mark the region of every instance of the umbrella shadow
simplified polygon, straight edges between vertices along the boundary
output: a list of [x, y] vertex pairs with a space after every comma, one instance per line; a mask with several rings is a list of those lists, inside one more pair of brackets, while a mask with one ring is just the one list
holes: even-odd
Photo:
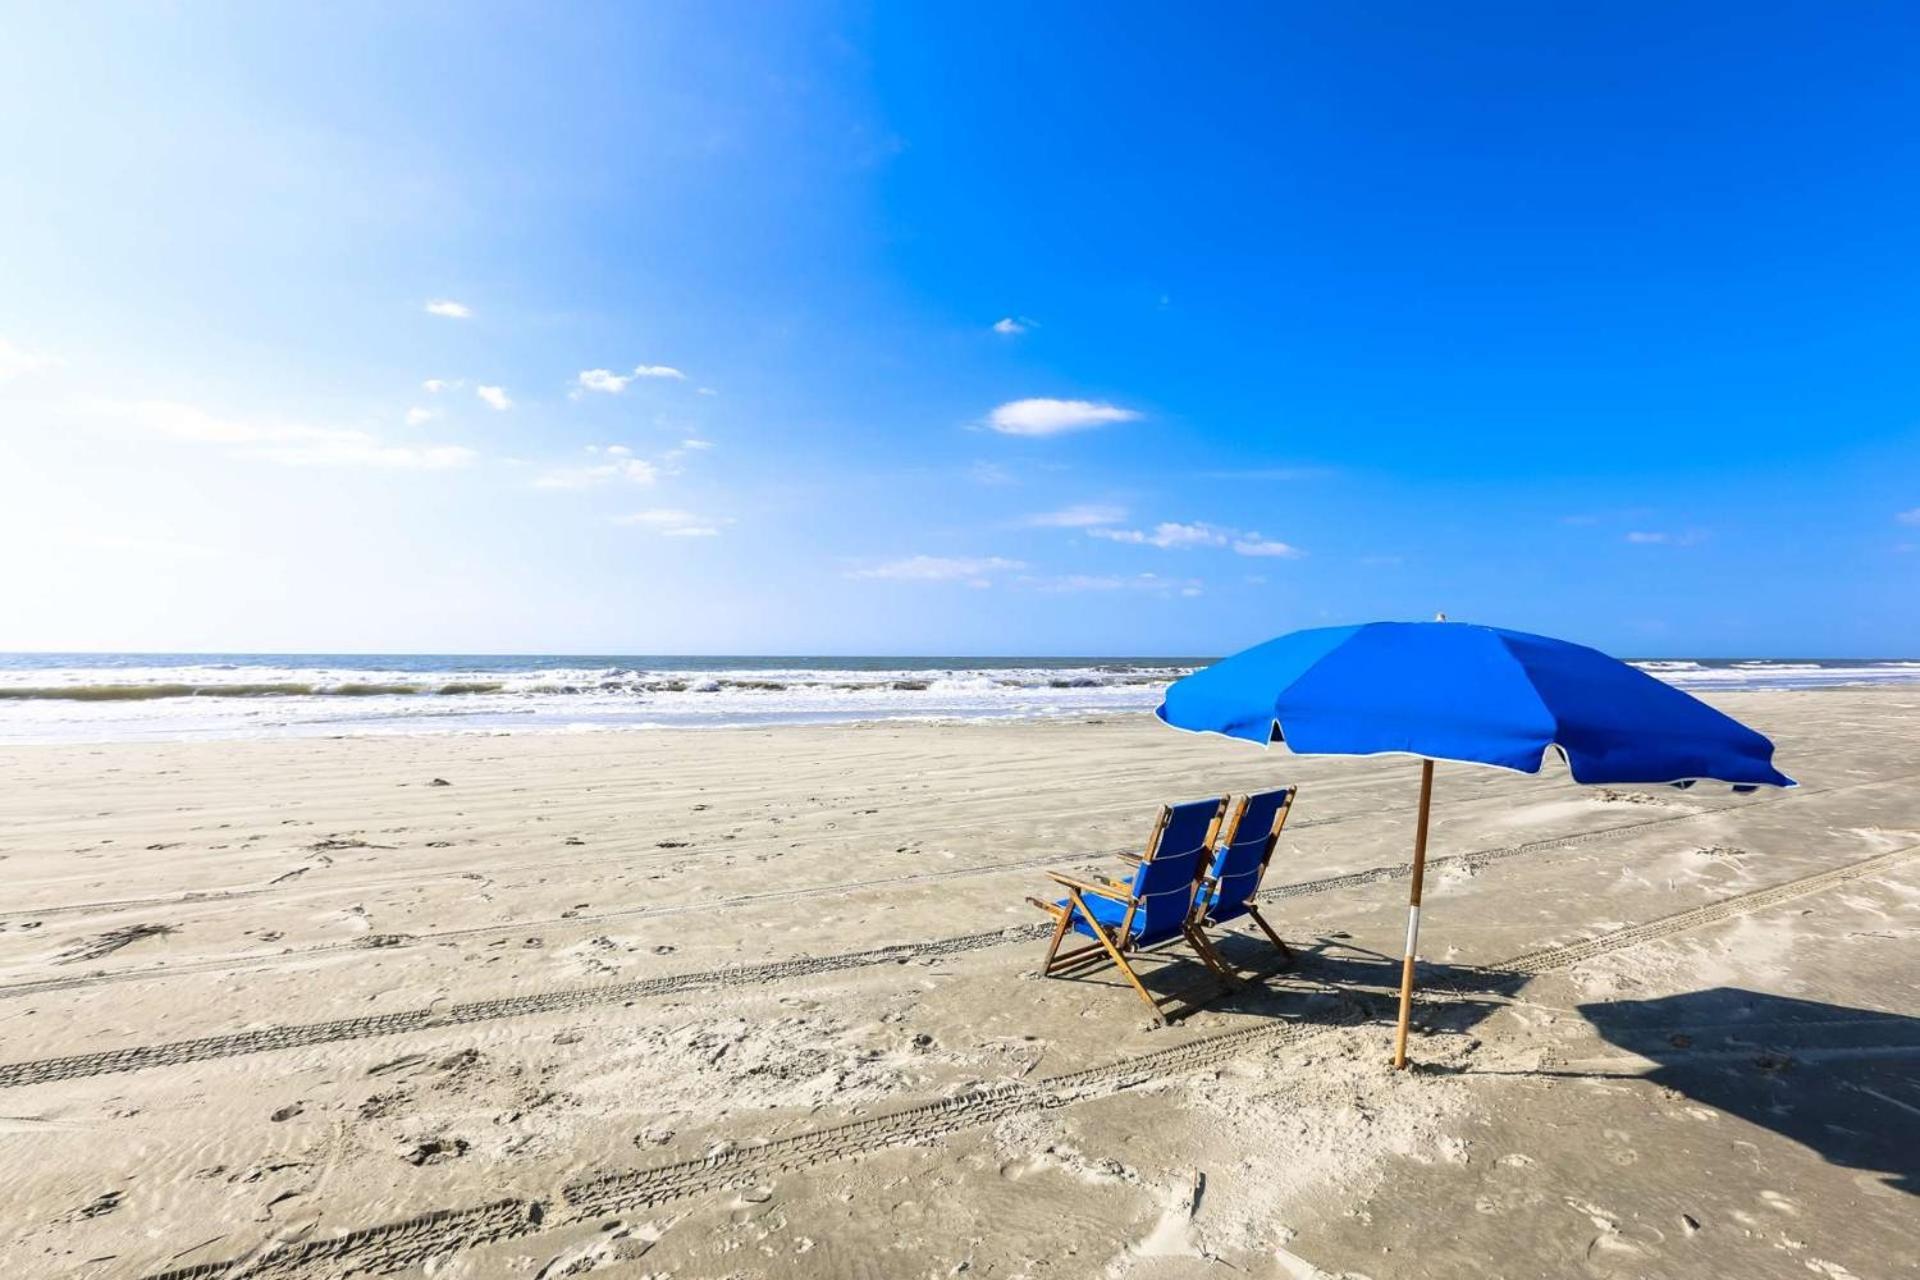
[[1658, 1064], [1644, 1078], [1721, 1112], [1734, 1115], [1802, 1144], [1833, 1164], [1885, 1174], [1887, 1186], [1920, 1195], [1920, 1086], [1914, 1067], [1920, 1060], [1920, 1018], [1726, 987], [1654, 999], [1583, 1004], [1577, 1007], [1606, 1041]]
[[[1322, 936], [1309, 943], [1291, 942], [1292, 962], [1284, 961], [1265, 940], [1253, 935], [1224, 931], [1213, 935], [1217, 950], [1238, 975], [1239, 987], [1212, 1003], [1211, 1007], [1303, 1020], [1306, 1010], [1324, 1008], [1330, 996], [1340, 1003], [1342, 1021], [1392, 1019], [1396, 1007], [1403, 960], [1354, 945], [1342, 934]], [[1502, 1006], [1507, 996], [1525, 981], [1525, 976], [1493, 968], [1423, 961], [1419, 964], [1413, 1030], [1425, 1034], [1465, 1034]]]

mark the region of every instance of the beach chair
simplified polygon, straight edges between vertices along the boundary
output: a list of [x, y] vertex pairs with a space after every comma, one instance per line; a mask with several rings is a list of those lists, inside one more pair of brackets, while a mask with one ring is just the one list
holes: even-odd
[[1292, 787], [1245, 796], [1232, 809], [1222, 831], [1220, 842], [1203, 873], [1200, 889], [1194, 900], [1193, 934], [1196, 942], [1230, 978], [1233, 972], [1205, 932], [1208, 927], [1220, 927], [1244, 916], [1250, 916], [1289, 964], [1293, 960], [1292, 952], [1259, 912], [1254, 900], [1296, 793]]
[[[1228, 976], [1196, 937], [1194, 903], [1200, 875], [1228, 802], [1221, 797], [1162, 807], [1143, 855], [1121, 855], [1137, 865], [1129, 880], [1086, 881], [1052, 871], [1049, 877], [1066, 889], [1067, 897], [1050, 903], [1029, 897], [1028, 901], [1053, 916], [1055, 923], [1043, 968], [1044, 976], [1054, 977], [1112, 962], [1163, 1025], [1162, 1003], [1145, 990], [1128, 957], [1185, 939], [1209, 970]], [[1061, 953], [1061, 945], [1070, 931], [1092, 939], [1087, 945]]]

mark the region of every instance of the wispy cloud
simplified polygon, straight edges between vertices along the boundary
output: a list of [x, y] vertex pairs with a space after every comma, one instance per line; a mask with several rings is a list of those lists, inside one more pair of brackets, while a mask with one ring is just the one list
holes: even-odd
[[1243, 535], [1233, 542], [1233, 549], [1237, 554], [1254, 557], [1299, 558], [1305, 555], [1304, 551], [1290, 544], [1278, 540], [1266, 539], [1256, 532]]
[[604, 368], [585, 370], [577, 375], [573, 394], [575, 398], [589, 391], [611, 394], [621, 394], [635, 379], [656, 379], [685, 380], [685, 374], [672, 366], [640, 364], [627, 374], [619, 374]]
[[1025, 333], [1038, 326], [1037, 322], [1029, 318], [1008, 316], [996, 321], [991, 327], [994, 332], [1006, 336], [1016, 336]]
[[913, 581], [965, 581], [974, 586], [990, 586], [991, 575], [1025, 569], [1025, 562], [996, 556], [982, 557], [945, 557], [916, 555], [849, 571], [848, 576], [856, 578]]
[[0, 337], [0, 382], [51, 367], [54, 363], [51, 358], [22, 348]]
[[699, 516], [686, 511], [674, 509], [653, 509], [615, 517], [615, 524], [647, 528], [664, 537], [717, 537], [722, 527], [733, 523], [732, 518]]
[[158, 400], [132, 401], [86, 400], [78, 404], [84, 411], [122, 427], [184, 442], [232, 447], [240, 454], [290, 466], [357, 466], [398, 469], [446, 469], [467, 465], [478, 456], [472, 449], [453, 445], [392, 445], [363, 430], [224, 418], [190, 405]]
[[1628, 544], [1644, 545], [1692, 546], [1704, 541], [1707, 535], [1703, 530], [1691, 529], [1679, 532], [1659, 531], [1628, 531], [1624, 539]]
[[995, 408], [988, 417], [988, 426], [1003, 434], [1040, 437], [1093, 428], [1108, 424], [1138, 420], [1142, 415], [1137, 411], [1093, 401], [1044, 398], [1030, 398], [1008, 402]]
[[1142, 573], [1134, 575], [1103, 575], [1073, 574], [1050, 576], [1024, 576], [1017, 580], [1020, 586], [1050, 593], [1141, 591], [1189, 597], [1203, 595], [1204, 582], [1191, 578], [1171, 578], [1152, 573]]
[[1101, 521], [1098, 526], [1086, 529], [1091, 536], [1129, 545], [1142, 545], [1171, 550], [1187, 550], [1199, 548], [1230, 547], [1236, 554], [1252, 557], [1281, 558], [1300, 558], [1307, 553], [1290, 543], [1264, 537], [1260, 532], [1239, 531], [1202, 522], [1161, 522], [1149, 530], [1103, 527], [1109, 522]]
[[594, 369], [583, 371], [577, 375], [576, 383], [578, 389], [616, 394], [624, 390], [633, 379], [630, 375], [618, 375], [606, 369]]
[[438, 411], [423, 407], [411, 407], [405, 415], [406, 426], [413, 427], [421, 426], [437, 417]]
[[496, 411], [506, 411], [512, 408], [513, 402], [504, 389], [499, 386], [481, 385], [476, 388], [476, 395], [484, 402]]
[[1056, 511], [1035, 514], [1024, 518], [1020, 523], [1030, 527], [1081, 529], [1118, 524], [1127, 518], [1126, 508], [1115, 505], [1090, 503], [1073, 505]]
[[552, 468], [538, 476], [533, 483], [536, 488], [556, 490], [575, 490], [591, 488], [617, 481], [643, 486], [655, 485], [659, 472], [654, 463], [632, 456], [632, 450], [622, 445], [588, 446], [587, 452], [602, 457], [605, 461], [582, 466]]
[[684, 450], [703, 451], [713, 448], [712, 441], [696, 438], [682, 439], [680, 448]]
[[427, 302], [424, 309], [428, 313], [440, 317], [460, 319], [472, 318], [473, 312], [468, 306], [454, 300], [433, 300]]
[[464, 386], [464, 380], [450, 380], [435, 378], [430, 378], [423, 381], [422, 388], [431, 394], [438, 394], [444, 391], [457, 389]]
[[1233, 537], [1232, 531], [1201, 523], [1160, 522], [1151, 531], [1111, 528], [1094, 528], [1089, 530], [1091, 535], [1116, 542], [1137, 545], [1149, 545], [1165, 549], [1186, 549], [1211, 546], [1226, 546]]
[[1014, 477], [1005, 467], [995, 463], [981, 461], [973, 464], [967, 471], [967, 477], [975, 483], [988, 486], [1003, 486], [1017, 483]]
[[1913, 526], [1920, 526], [1920, 506], [1896, 514], [1895, 519], [1897, 523]]

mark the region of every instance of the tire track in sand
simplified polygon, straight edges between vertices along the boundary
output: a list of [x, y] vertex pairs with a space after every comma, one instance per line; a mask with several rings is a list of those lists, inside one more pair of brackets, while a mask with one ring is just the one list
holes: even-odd
[[[222, 956], [161, 967], [135, 968], [0, 984], [0, 1000], [84, 987], [271, 966], [333, 955], [348, 956], [372, 950], [383, 951], [460, 939], [514, 934], [528, 929], [659, 918], [729, 907], [744, 907], [799, 900], [908, 883], [925, 883], [1035, 869], [1112, 856], [1116, 851], [1069, 855], [1051, 854], [1006, 862], [746, 894], [702, 902], [637, 907], [585, 914], [416, 933], [376, 933], [347, 941], [245, 956]], [[1428, 860], [1430, 868], [1475, 867], [1521, 853], [1603, 839], [1615, 834], [1752, 808], [1778, 801], [1778, 793], [1757, 799], [1674, 813], [1584, 833]], [[1277, 899], [1402, 878], [1410, 873], [1410, 863], [1397, 863], [1266, 890], [1260, 897]], [[1337, 825], [1379, 815], [1365, 812], [1291, 823], [1292, 831]], [[1828, 794], [1908, 780], [1896, 777], [1796, 793], [1802, 796]], [[253, 896], [270, 890], [254, 888], [234, 895]], [[193, 900], [211, 900], [210, 893]]]
[[[596, 1007], [705, 990], [742, 988], [866, 967], [917, 962], [1045, 937], [1052, 925], [1037, 924], [844, 953], [642, 979], [632, 981], [312, 1023], [281, 1025], [179, 1041], [0, 1064], [0, 1089], [102, 1075], [533, 1015]], [[1704, 810], [1429, 860], [1429, 869], [1482, 865], [1526, 854], [1596, 842], [1615, 835], [1700, 818], [1722, 810]], [[1410, 875], [1410, 864], [1398, 864], [1274, 887], [1259, 894], [1262, 899], [1292, 898], [1382, 882]], [[755, 901], [782, 900], [842, 890], [813, 888], [755, 895]], [[926, 874], [946, 878], [967, 874], [967, 868]], [[1052, 865], [1062, 860], [1050, 857], [1031, 861], [1032, 865]], [[66, 987], [85, 980], [52, 980]], [[17, 987], [0, 994], [30, 994]], [[32, 991], [59, 989], [43, 983]]]
[[[556, 1206], [537, 1200], [502, 1199], [468, 1209], [442, 1210], [333, 1237], [268, 1246], [240, 1258], [154, 1273], [146, 1280], [299, 1280], [306, 1277], [390, 1273], [488, 1243], [531, 1234], [548, 1225], [566, 1225], [718, 1191], [748, 1187], [777, 1176], [900, 1146], [935, 1141], [1018, 1114], [1058, 1108], [1225, 1063], [1243, 1054], [1296, 1044], [1355, 1025], [1365, 1016], [1357, 1004], [1346, 1000], [1341, 1015], [1328, 1020], [1281, 1022], [1234, 1031], [1030, 1083], [1013, 1082], [975, 1088], [953, 1096], [702, 1158], [601, 1175], [564, 1186]], [[1586, 960], [1820, 892], [1886, 870], [1920, 851], [1915, 845], [1574, 943], [1524, 954], [1490, 968], [1529, 976], [1569, 967]]]

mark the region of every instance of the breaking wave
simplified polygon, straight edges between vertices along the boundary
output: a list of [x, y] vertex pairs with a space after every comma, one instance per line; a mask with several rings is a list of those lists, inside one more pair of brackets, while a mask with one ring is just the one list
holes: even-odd
[[[793, 723], [1082, 716], [1151, 711], [1166, 684], [1202, 664], [1199, 659], [613, 659], [309, 656], [0, 655], [0, 742], [75, 741], [467, 731], [500, 732], [709, 727]], [[1920, 661], [1854, 661], [1665, 659], [1639, 662], [1641, 669], [1686, 689], [1716, 690], [1920, 683]]]

